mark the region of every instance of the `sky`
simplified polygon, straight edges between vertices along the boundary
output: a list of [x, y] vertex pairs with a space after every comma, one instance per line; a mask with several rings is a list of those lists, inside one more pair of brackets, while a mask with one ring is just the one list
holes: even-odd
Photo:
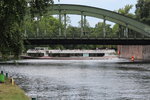
[[[96, 7], [109, 10], [114, 11], [120, 9], [118, 8], [123, 8], [126, 6], [124, 5], [130, 4], [134, 6], [131, 11], [133, 14], [135, 11], [135, 5], [137, 2], [137, 0], [54, 0], [54, 3], [57, 4], [75, 4], [84, 5]], [[69, 15], [69, 16], [71, 20], [71, 25], [76, 26], [78, 26], [78, 22], [79, 22], [81, 17], [77, 15]], [[88, 17], [87, 18], [87, 19], [90, 24], [90, 26], [94, 27], [96, 23], [101, 22], [99, 21], [103, 21], [101, 20], [96, 18]], [[113, 24], [107, 21], [106, 23], [111, 24]], [[58, 2], [59, 1], [61, 2]]]

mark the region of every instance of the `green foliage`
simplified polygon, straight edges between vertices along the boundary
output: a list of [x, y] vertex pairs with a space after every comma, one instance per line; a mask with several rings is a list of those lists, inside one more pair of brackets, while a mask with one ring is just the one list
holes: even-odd
[[43, 16], [38, 19], [36, 20], [30, 20], [32, 19], [26, 20], [26, 21], [24, 25], [26, 31], [26, 35], [29, 37], [48, 37], [46, 38], [50, 37], [54, 37], [58, 36], [59, 23], [58, 19], [55, 18], [51, 16]]
[[119, 33], [119, 25], [117, 24], [115, 24], [112, 29], [112, 34], [113, 32], [114, 37], [118, 37]]
[[81, 29], [79, 27], [75, 27], [70, 25], [67, 27], [67, 37], [73, 38], [71, 37], [80, 37], [81, 35]]
[[[124, 38], [131, 37], [133, 38], [135, 34], [136, 34], [138, 33], [131, 31], [133, 30], [127, 29], [126, 30], [126, 26], [122, 26], [117, 24], [115, 24], [113, 28], [113, 32], [114, 34], [114, 31], [119, 38], [122, 37], [126, 37]], [[121, 9], [117, 10], [117, 14], [118, 13], [128, 17], [135, 18], [135, 15], [131, 13], [130, 12], [131, 8], [132, 10], [133, 5], [127, 5], [123, 8], [119, 8]], [[128, 31], [128, 34], [125, 33], [125, 31]]]
[[11, 1], [5, 0], [1, 0], [0, 3], [0, 36], [1, 34], [0, 41], [0, 52], [1, 52], [3, 57], [5, 58], [10, 54], [15, 54], [13, 55], [17, 56], [21, 53], [22, 49], [22, 38], [21, 40], [22, 34], [20, 32], [20, 25], [22, 24], [22, 20], [24, 19], [26, 4], [27, 3], [23, 0], [17, 1], [19, 0], [14, 1], [10, 0]]
[[[84, 20], [83, 21], [83, 26], [86, 27], [90, 27], [90, 25], [87, 19], [86, 19]], [[81, 21], [78, 22], [79, 26], [80, 28], [81, 26]]]
[[134, 18], [134, 16], [131, 12], [130, 14], [130, 11], [133, 7], [133, 5], [127, 5], [123, 8], [120, 8], [117, 12], [121, 14], [129, 17]]
[[[87, 19], [86, 18], [83, 20], [83, 33], [84, 37], [90, 36], [91, 30], [90, 24], [89, 23]], [[81, 26], [81, 21], [79, 21], [78, 24], [79, 24], [78, 27], [81, 27], [82, 25]], [[81, 30], [80, 28], [80, 32], [81, 34]]]
[[36, 15], [37, 13], [41, 16], [47, 12], [48, 11], [47, 7], [49, 7], [51, 3], [52, 5], [54, 3], [53, 0], [27, 0], [28, 4], [29, 7], [30, 5], [30, 10], [32, 17], [35, 17], [35, 13]]
[[92, 36], [102, 38], [104, 37], [104, 28], [105, 26], [106, 36], [107, 37], [114, 37], [112, 33], [112, 29], [110, 24], [104, 24], [103, 22], [99, 22], [95, 25], [94, 32], [90, 35]]
[[135, 11], [137, 19], [141, 21], [146, 24], [150, 25], [150, 0], [138, 0], [138, 3], [136, 5], [136, 13]]
[[[52, 0], [18, 0], [0, 0], [0, 53], [1, 53], [3, 58], [7, 58], [9, 54], [10, 56], [12, 53], [15, 57], [16, 59], [22, 53], [23, 47], [23, 36], [22, 31], [23, 23], [26, 13], [26, 11], [30, 9], [30, 12], [32, 16], [35, 14], [35, 11], [39, 13], [41, 15], [47, 11], [46, 9], [50, 3], [53, 3]], [[30, 26], [32, 26], [31, 24]]]

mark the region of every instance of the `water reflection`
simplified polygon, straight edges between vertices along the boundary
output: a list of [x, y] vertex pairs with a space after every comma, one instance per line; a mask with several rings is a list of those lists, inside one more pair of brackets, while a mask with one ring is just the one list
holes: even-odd
[[74, 60], [74, 61], [42, 60], [23, 60], [18, 62], [21, 64], [15, 65], [0, 65], [0, 70], [3, 70], [10, 73], [10, 76], [14, 77], [18, 85], [20, 85], [26, 92], [29, 96], [34, 96], [38, 97], [38, 100], [149, 100], [150, 98], [149, 93], [150, 95], [150, 64], [146, 63], [147, 64], [138, 64], [140, 63], [135, 64], [129, 63], [125, 60], [112, 59], [114, 60], [97, 61], [99, 60], [80, 61]]

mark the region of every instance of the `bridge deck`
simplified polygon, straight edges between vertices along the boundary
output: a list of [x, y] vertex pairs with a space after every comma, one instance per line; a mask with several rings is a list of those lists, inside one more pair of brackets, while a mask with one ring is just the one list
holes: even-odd
[[111, 38], [113, 39], [107, 38], [101, 38], [97, 39], [91, 38], [87, 39], [89, 38], [58, 38], [60, 39], [56, 38], [51, 39], [53, 38], [27, 38], [29, 39], [25, 39], [24, 42], [25, 45], [56, 45], [60, 44], [64, 45], [75, 44], [73, 45], [80, 44], [95, 45], [150, 45], [150, 39], [148, 38], [141, 38], [143, 39], [139, 38]]

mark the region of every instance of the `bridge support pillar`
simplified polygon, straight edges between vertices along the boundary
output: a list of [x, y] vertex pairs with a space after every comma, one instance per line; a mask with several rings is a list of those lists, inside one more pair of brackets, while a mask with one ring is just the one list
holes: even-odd
[[118, 52], [120, 52], [120, 57], [125, 58], [131, 58], [133, 56], [136, 58], [134, 59], [145, 60], [150, 60], [150, 45], [119, 45], [118, 48]]
[[61, 15], [61, 10], [59, 10], [59, 36], [61, 36], [62, 28], [62, 26], [61, 23], [62, 25], [61, 20], [62, 22]]
[[40, 16], [38, 16], [37, 19], [37, 24], [36, 33], [36, 37], [40, 36], [39, 35], [39, 26]]
[[84, 26], [83, 27], [84, 31], [84, 35], [85, 35], [87, 30], [86, 29], [86, 15], [84, 15], [84, 23], [83, 21]]
[[66, 14], [64, 14], [64, 35], [66, 38], [66, 26], [67, 28], [66, 19]]
[[125, 33], [125, 37], [128, 38], [128, 24], [126, 24]]
[[105, 39], [106, 35], [106, 20], [104, 16], [103, 25], [103, 36]]
[[83, 18], [83, 12], [81, 12], [81, 38], [83, 35], [83, 23], [84, 25]]

